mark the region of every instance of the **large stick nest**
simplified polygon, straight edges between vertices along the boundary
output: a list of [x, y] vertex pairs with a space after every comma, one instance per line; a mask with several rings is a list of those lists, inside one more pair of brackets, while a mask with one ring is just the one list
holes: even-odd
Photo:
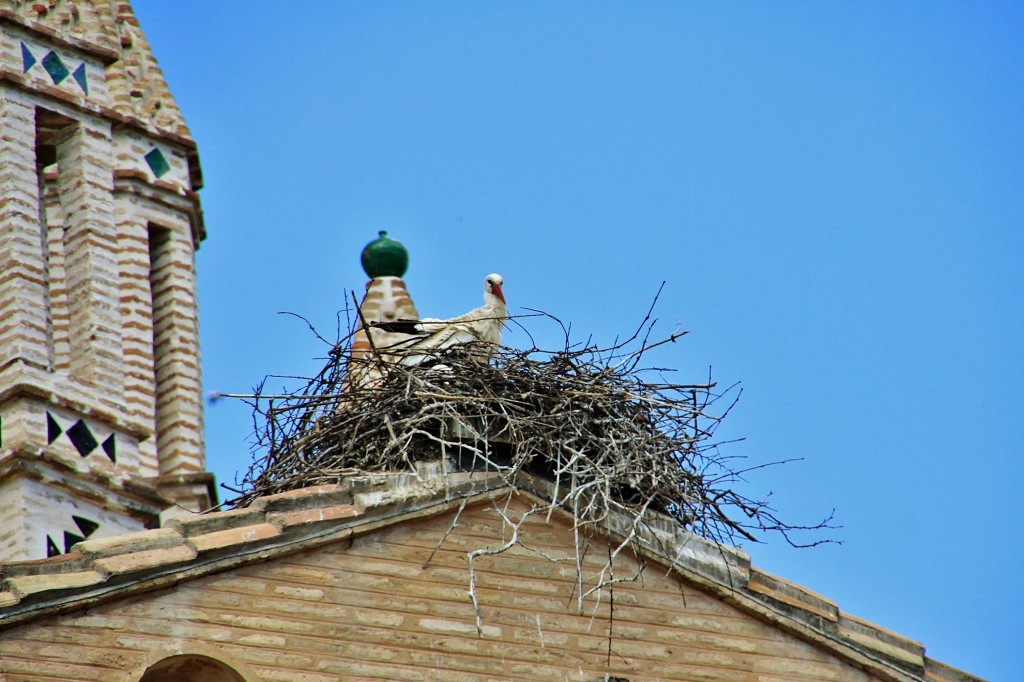
[[[738, 397], [739, 390], [716, 391], [715, 383], [677, 384], [664, 381], [664, 371], [642, 367], [645, 352], [683, 336], [678, 332], [654, 344], [637, 336], [608, 348], [566, 343], [561, 350], [456, 347], [433, 361], [410, 366], [401, 363], [401, 351], [352, 358], [348, 343], [337, 344], [322, 371], [296, 394], [255, 397], [256, 457], [231, 505], [242, 506], [261, 496], [317, 484], [338, 482], [353, 471], [409, 471], [419, 461], [441, 461], [451, 470], [497, 470], [515, 487], [518, 472], [526, 472], [555, 481], [556, 498], [551, 503], [573, 510], [580, 522], [597, 522], [609, 513], [625, 513], [637, 519], [654, 512], [670, 515], [687, 529], [713, 541], [733, 544], [742, 539], [756, 540], [753, 531], [778, 530], [794, 545], [788, 533], [798, 527], [782, 523], [764, 501], [751, 500], [730, 487], [741, 475], [720, 452], [713, 433]], [[370, 382], [345, 380], [371, 370], [380, 377]]]

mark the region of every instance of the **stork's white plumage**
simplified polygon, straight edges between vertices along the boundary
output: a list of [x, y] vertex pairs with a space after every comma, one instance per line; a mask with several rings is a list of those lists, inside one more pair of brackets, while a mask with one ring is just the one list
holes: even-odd
[[495, 272], [486, 277], [484, 284], [484, 305], [465, 314], [446, 320], [428, 318], [417, 321], [403, 320], [393, 323], [380, 323], [373, 325], [390, 332], [409, 333], [409, 339], [393, 345], [386, 350], [397, 351], [401, 364], [418, 365], [430, 358], [439, 356], [439, 352], [457, 345], [480, 341], [496, 345], [500, 343], [504, 324], [508, 317], [506, 303], [502, 290], [503, 278]]

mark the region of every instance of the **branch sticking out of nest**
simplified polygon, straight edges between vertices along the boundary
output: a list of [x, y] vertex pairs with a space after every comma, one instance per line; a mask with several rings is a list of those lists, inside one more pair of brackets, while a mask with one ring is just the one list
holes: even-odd
[[[655, 346], [676, 341], [684, 332], [650, 343], [650, 325], [644, 338], [638, 334], [609, 348], [570, 344], [567, 330], [565, 346], [557, 351], [458, 346], [427, 362], [406, 366], [396, 354], [352, 357], [348, 343], [335, 346], [324, 369], [296, 394], [253, 398], [257, 456], [231, 504], [242, 507], [257, 497], [312, 485], [337, 482], [353, 471], [410, 471], [416, 462], [444, 460], [452, 468], [499, 471], [514, 488], [519, 471], [554, 481], [554, 504], [573, 511], [578, 523], [599, 527], [610, 513], [622, 513], [639, 520], [652, 511], [672, 516], [683, 527], [712, 541], [731, 544], [743, 539], [756, 541], [759, 531], [779, 531], [793, 546], [819, 545], [824, 539], [801, 545], [793, 540], [792, 531], [827, 528], [831, 517], [814, 526], [793, 526], [780, 521], [766, 502], [752, 500], [728, 487], [742, 476], [719, 451], [714, 432], [741, 394], [734, 386], [719, 392], [715, 383], [677, 384], [664, 382], [661, 371], [641, 367], [646, 353]], [[347, 377], [370, 369], [378, 379], [371, 382], [345, 382]]]

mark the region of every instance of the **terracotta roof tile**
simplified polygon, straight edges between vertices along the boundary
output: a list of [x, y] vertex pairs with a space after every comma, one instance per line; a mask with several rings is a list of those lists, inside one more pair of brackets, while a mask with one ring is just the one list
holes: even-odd
[[96, 559], [94, 565], [100, 570], [113, 575], [128, 573], [161, 567], [166, 568], [195, 559], [198, 552], [190, 545], [182, 544], [173, 547], [109, 556], [105, 558]]
[[70, 572], [76, 572], [87, 569], [91, 559], [80, 552], [73, 551], [68, 553], [44, 559], [23, 561], [0, 565], [0, 576], [6, 578], [29, 575], [55, 575]]
[[752, 591], [758, 593], [787, 605], [813, 613], [833, 623], [838, 622], [839, 616], [839, 609], [835, 602], [802, 587], [794, 584], [781, 578], [755, 568], [751, 570], [748, 588]]
[[274, 537], [280, 534], [280, 530], [274, 525], [266, 523], [237, 527], [194, 536], [189, 538], [189, 543], [200, 552], [226, 548]]
[[308, 509], [326, 505], [350, 504], [353, 498], [350, 485], [319, 485], [308, 488], [293, 490], [260, 498], [253, 503], [249, 508], [265, 512], [281, 512], [299, 509]]
[[250, 507], [188, 517], [178, 517], [166, 523], [164, 527], [174, 529], [187, 538], [252, 524], [258, 523], [263, 520], [263, 513], [262, 509]]
[[844, 639], [860, 646], [866, 647], [896, 661], [901, 662], [923, 671], [925, 666], [924, 645], [867, 621], [848, 614], [842, 613], [839, 620], [839, 635]]
[[77, 552], [95, 559], [131, 553], [137, 553], [152, 550], [164, 549], [184, 544], [184, 539], [181, 533], [173, 528], [161, 528], [110, 537], [84, 541], [76, 544], [73, 549]]
[[87, 587], [103, 582], [106, 578], [106, 574], [93, 570], [69, 573], [30, 575], [8, 579], [8, 586], [15, 592], [23, 598], [31, 594], [39, 592]]
[[285, 529], [295, 526], [322, 524], [358, 516], [361, 512], [360, 508], [353, 505], [338, 505], [327, 507], [320, 507], [309, 509], [303, 509], [287, 512], [275, 512], [268, 514], [268, 518], [272, 523]]

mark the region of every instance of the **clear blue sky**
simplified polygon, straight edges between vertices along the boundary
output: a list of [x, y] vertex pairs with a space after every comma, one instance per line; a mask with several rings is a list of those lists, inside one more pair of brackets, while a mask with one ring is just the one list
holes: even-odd
[[[208, 238], [198, 253], [203, 361], [206, 391], [248, 391], [266, 374], [310, 374], [326, 351], [300, 322], [277, 311], [299, 312], [331, 336], [346, 292], [364, 287], [358, 252], [383, 228], [412, 253], [407, 282], [422, 314], [445, 318], [479, 305], [482, 276], [500, 271], [511, 309], [541, 308], [571, 322], [578, 334], [606, 342], [637, 325], [662, 280], [668, 284], [657, 309], [665, 334], [678, 323], [693, 333], [657, 357], [687, 380], [702, 380], [710, 366], [721, 384], [742, 381], [744, 395], [721, 434], [746, 439], [728, 451], [755, 464], [795, 456], [804, 461], [751, 475], [751, 491], [771, 492], [781, 515], [796, 522], [815, 520], [835, 507], [842, 545], [793, 551], [778, 538], [747, 548], [756, 564], [836, 600], [842, 609], [925, 643], [931, 656], [995, 681], [1017, 679], [1024, 668], [1024, 524], [1017, 506], [1024, 466], [1024, 4], [1009, 2], [670, 3], [666, 2], [266, 3], [136, 0], [133, 4], [201, 150]], [[206, 409], [209, 466], [224, 481], [248, 466], [248, 408], [223, 401]], [[506, 343], [526, 347], [526, 335], [512, 328]]]

